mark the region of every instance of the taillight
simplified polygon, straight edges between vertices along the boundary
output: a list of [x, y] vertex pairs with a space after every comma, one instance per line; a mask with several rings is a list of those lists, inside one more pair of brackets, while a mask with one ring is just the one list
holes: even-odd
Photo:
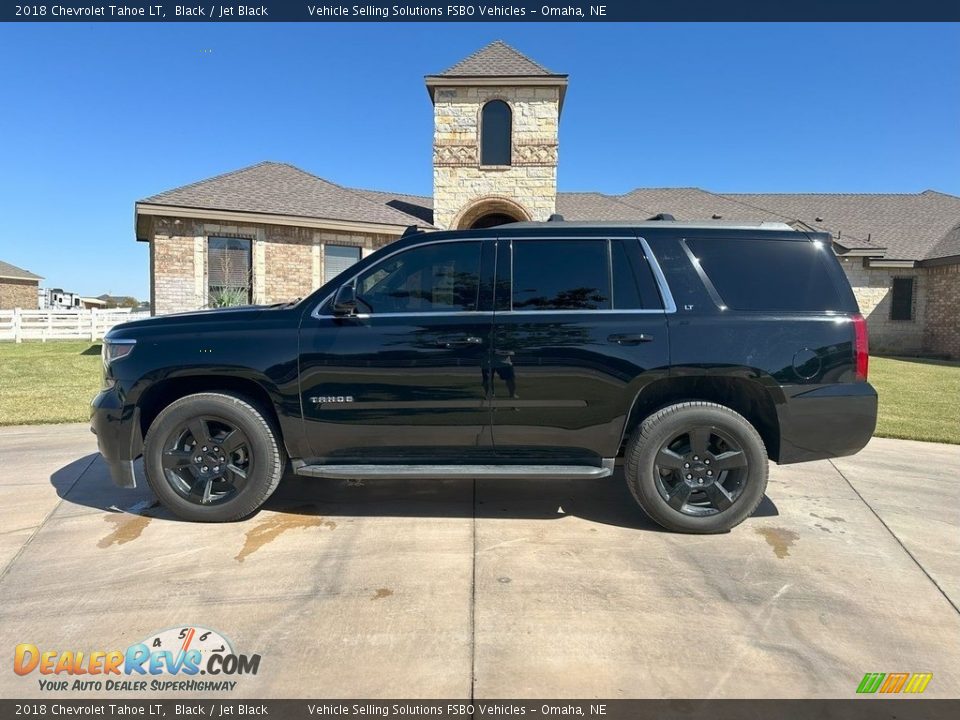
[[856, 378], [859, 381], [866, 381], [868, 376], [869, 351], [868, 342], [868, 333], [866, 319], [858, 313], [853, 316], [853, 323], [855, 335], [855, 356]]

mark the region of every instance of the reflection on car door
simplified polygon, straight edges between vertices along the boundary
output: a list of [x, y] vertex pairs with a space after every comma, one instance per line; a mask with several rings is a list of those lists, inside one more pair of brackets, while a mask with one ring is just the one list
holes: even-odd
[[398, 251], [349, 280], [355, 284], [359, 313], [346, 317], [334, 317], [329, 299], [302, 321], [300, 362], [301, 400], [307, 437], [315, 459], [369, 462], [412, 462], [419, 458], [431, 462], [491, 452], [489, 404], [485, 401], [484, 372], [489, 355], [492, 330], [492, 294], [494, 241], [472, 239], [422, 244]]
[[619, 449], [620, 435], [633, 399], [645, 384], [667, 373], [669, 344], [663, 304], [656, 281], [637, 237], [526, 238], [500, 239], [498, 243], [493, 357], [491, 366], [494, 443], [498, 454], [536, 454], [548, 448], [553, 456], [614, 457]]

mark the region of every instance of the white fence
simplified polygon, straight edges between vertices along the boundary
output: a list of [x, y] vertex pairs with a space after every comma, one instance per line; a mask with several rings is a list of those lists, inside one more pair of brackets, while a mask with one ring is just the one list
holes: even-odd
[[132, 312], [128, 309], [93, 310], [0, 310], [0, 340], [12, 340], [19, 343], [23, 340], [35, 340], [86, 339], [92, 341], [102, 338], [105, 333], [115, 325], [150, 316], [149, 312]]

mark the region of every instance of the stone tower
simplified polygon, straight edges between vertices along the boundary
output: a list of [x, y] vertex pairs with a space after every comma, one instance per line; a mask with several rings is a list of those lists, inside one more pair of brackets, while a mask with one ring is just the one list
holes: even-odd
[[434, 226], [445, 229], [487, 227], [515, 220], [545, 220], [555, 211], [559, 117], [567, 84], [567, 76], [553, 73], [502, 42], [497, 40], [440, 74], [425, 77], [427, 88], [434, 106], [433, 172], [434, 176]]

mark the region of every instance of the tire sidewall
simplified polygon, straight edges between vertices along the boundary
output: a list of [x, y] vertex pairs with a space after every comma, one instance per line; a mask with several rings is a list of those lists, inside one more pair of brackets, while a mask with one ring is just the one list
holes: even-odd
[[[643, 423], [639, 429], [640, 443], [627, 465], [628, 481], [642, 507], [657, 522], [668, 529], [684, 532], [713, 533], [728, 531], [751, 515], [762, 500], [766, 488], [768, 472], [768, 458], [761, 438], [753, 426], [744, 418], [731, 409], [717, 405], [699, 403], [666, 408]], [[697, 425], [710, 426], [731, 436], [739, 444], [747, 459], [746, 487], [730, 508], [715, 514], [699, 517], [684, 514], [670, 506], [657, 489], [655, 462], [660, 448], [670, 439]]]
[[[150, 426], [144, 445], [144, 467], [149, 486], [165, 506], [183, 519], [202, 522], [221, 522], [240, 519], [253, 513], [272, 491], [274, 483], [273, 473], [280, 462], [276, 441], [266, 422], [252, 406], [238, 398], [226, 395], [202, 394], [181, 398], [163, 410]], [[245, 486], [236, 496], [222, 504], [203, 506], [185, 500], [169, 485], [161, 464], [162, 453], [170, 434], [198, 415], [209, 415], [221, 417], [233, 424], [247, 436], [254, 466]]]

